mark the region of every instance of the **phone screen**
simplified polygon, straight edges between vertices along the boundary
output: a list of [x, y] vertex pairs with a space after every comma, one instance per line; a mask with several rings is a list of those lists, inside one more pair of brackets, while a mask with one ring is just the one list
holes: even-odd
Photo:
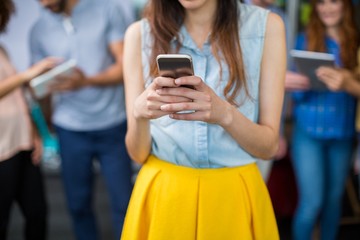
[[160, 54], [157, 58], [158, 69], [160, 75], [166, 77], [177, 78], [185, 76], [190, 76], [194, 74], [191, 56], [184, 54]]
[[[191, 56], [186, 54], [161, 54], [157, 56], [157, 62], [159, 74], [164, 77], [168, 77], [176, 79], [177, 78], [185, 76], [190, 76], [194, 75], [193, 65]], [[186, 87], [194, 90], [194, 86], [190, 85], [181, 85], [181, 87]], [[177, 113], [192, 113], [195, 111], [193, 110], [188, 110], [186, 111], [181, 111]]]

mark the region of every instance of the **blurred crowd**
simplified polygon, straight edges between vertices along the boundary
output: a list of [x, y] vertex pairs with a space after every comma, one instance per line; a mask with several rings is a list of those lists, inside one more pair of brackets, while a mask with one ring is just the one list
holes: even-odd
[[[60, 172], [64, 190], [64, 194], [76, 239], [99, 239], [99, 232], [93, 207], [94, 191], [94, 161], [98, 162], [108, 192], [115, 239], [120, 238], [128, 205], [133, 188], [133, 178], [141, 166], [132, 163], [126, 147], [127, 119], [124, 84], [124, 62], [128, 61], [124, 56], [124, 37], [129, 26], [143, 17], [143, 8], [148, 4], [146, 0], [126, 1], [104, 0], [39, 0], [40, 14], [31, 28], [28, 39], [31, 63], [26, 70], [18, 71], [3, 45], [0, 50], [0, 240], [12, 238], [7, 235], [12, 204], [18, 204], [25, 219], [24, 235], [26, 239], [47, 239], [49, 218], [44, 183], [43, 171], [52, 170]], [[298, 33], [294, 46], [287, 44], [288, 62], [286, 67], [283, 110], [281, 120], [279, 149], [273, 158], [256, 161], [265, 183], [274, 175], [270, 173], [278, 161], [288, 161], [294, 174], [298, 194], [296, 209], [293, 213], [292, 236], [294, 240], [312, 239], [315, 227], [319, 226], [319, 236], [325, 240], [337, 239], [342, 210], [342, 202], [347, 181], [352, 181], [352, 176], [360, 174], [360, 106], [358, 102], [360, 95], [360, 2], [349, 0], [311, 0], [302, 2], [310, 9], [302, 22], [297, 23]], [[313, 75], [325, 85], [324, 89], [313, 88], [311, 77], [302, 74], [290, 54], [291, 49], [306, 51], [328, 53], [334, 56], [334, 66], [321, 66]], [[72, 59], [76, 61], [76, 67], [69, 69], [66, 73], [56, 77], [44, 97], [37, 97], [30, 83], [34, 78], [51, 70]], [[248, 0], [244, 3], [264, 8], [280, 16], [285, 24], [286, 42], [290, 42], [291, 26], [286, 11], [286, 1], [262, 0]], [[16, 9], [11, 0], [0, 0], [0, 28], [5, 31], [7, 22]]]

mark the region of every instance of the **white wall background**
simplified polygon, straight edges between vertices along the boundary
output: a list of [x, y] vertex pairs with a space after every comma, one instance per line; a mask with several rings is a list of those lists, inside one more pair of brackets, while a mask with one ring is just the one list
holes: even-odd
[[25, 69], [29, 66], [29, 60], [28, 39], [28, 35], [30, 28], [36, 19], [39, 13], [39, 4], [37, 0], [13, 0], [16, 5], [16, 11], [11, 20], [8, 26], [6, 33], [0, 36], [0, 42], [7, 50], [13, 63], [17, 69], [21, 71]]

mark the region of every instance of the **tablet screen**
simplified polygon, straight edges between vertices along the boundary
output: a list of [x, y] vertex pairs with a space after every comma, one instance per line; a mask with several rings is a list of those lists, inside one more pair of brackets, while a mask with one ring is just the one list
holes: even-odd
[[323, 82], [318, 79], [316, 75], [316, 71], [319, 67], [323, 66], [327, 66], [334, 67], [335, 65], [335, 56], [332, 54], [317, 52], [306, 51], [296, 50], [291, 50], [289, 55], [293, 58], [296, 69], [299, 73], [306, 75], [310, 80], [310, 89], [317, 91], [321, 91], [328, 90], [327, 86]]
[[52, 82], [55, 81], [57, 76], [67, 74], [71, 74], [73, 70], [76, 66], [76, 60], [75, 62], [74, 58], [63, 63], [44, 73], [31, 80], [29, 84], [33, 91], [34, 95], [38, 98], [42, 98], [49, 94], [49, 87]]

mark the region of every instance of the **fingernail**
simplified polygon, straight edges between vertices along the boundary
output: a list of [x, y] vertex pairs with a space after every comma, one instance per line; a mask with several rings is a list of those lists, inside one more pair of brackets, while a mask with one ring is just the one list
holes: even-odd
[[182, 82], [178, 79], [175, 79], [175, 84], [180, 84]]

